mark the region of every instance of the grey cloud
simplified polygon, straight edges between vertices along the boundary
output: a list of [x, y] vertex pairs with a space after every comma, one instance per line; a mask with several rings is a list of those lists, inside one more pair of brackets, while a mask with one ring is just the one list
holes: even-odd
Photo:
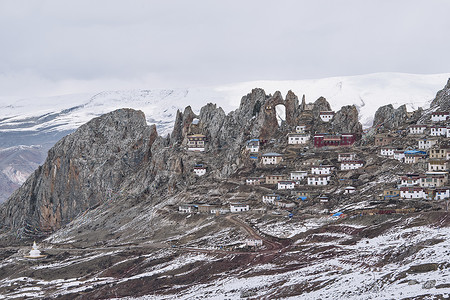
[[296, 79], [388, 71], [416, 73], [440, 73], [450, 71], [448, 34], [450, 2], [444, 0], [418, 1], [399, 0], [393, 1], [330, 0], [306, 1], [209, 1], [203, 0], [145, 1], [141, 0], [127, 1], [106, 0], [94, 1], [60, 1], [56, 0], [30, 1], [0, 1], [0, 36], [2, 43], [0, 50], [0, 74], [9, 77], [27, 73], [51, 82], [70, 80], [88, 81], [92, 80], [137, 81], [149, 76], [155, 79], [148, 85], [201, 85], [264, 79]]

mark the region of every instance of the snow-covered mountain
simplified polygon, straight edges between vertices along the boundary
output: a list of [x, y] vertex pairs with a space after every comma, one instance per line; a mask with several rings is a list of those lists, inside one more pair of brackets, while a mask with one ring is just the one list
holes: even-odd
[[[238, 107], [241, 97], [256, 87], [264, 88], [267, 94], [279, 90], [285, 95], [290, 89], [300, 97], [305, 93], [307, 102], [312, 102], [321, 96], [325, 96], [335, 110], [344, 105], [354, 104], [359, 108], [361, 121], [364, 126], [370, 126], [375, 112], [379, 106], [391, 103], [395, 106], [406, 104], [412, 110], [420, 106], [426, 106], [434, 97], [437, 91], [444, 86], [450, 74], [420, 75], [393, 73], [377, 73], [366, 75], [328, 78], [312, 80], [282, 81], [256, 81], [211, 87], [165, 90], [143, 90], [102, 92], [97, 94], [83, 94], [69, 95], [45, 98], [2, 100], [0, 107], [0, 134], [9, 135], [48, 133], [62, 131], [71, 131], [95, 117], [119, 108], [127, 107], [141, 110], [145, 113], [148, 122], [157, 124], [159, 133], [164, 135], [171, 131], [175, 117], [176, 110], [191, 105], [194, 110], [198, 110], [205, 104], [209, 102], [216, 103], [228, 112]], [[0, 142], [0, 146], [8, 142], [4, 141]]]

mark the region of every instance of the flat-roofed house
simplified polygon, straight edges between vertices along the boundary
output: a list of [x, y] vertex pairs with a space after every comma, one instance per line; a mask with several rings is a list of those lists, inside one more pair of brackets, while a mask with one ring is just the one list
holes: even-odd
[[321, 111], [319, 112], [320, 118], [323, 122], [328, 122], [334, 117], [335, 113], [334, 111]]
[[421, 199], [421, 198], [425, 199], [427, 198], [427, 194], [425, 189], [421, 187], [401, 187], [400, 190], [400, 196], [401, 198], [410, 199]]
[[339, 153], [338, 156], [338, 160], [339, 162], [349, 160], [355, 160], [356, 158], [356, 154], [354, 153]]
[[354, 161], [345, 161], [341, 162], [340, 170], [353, 170], [358, 169], [364, 166], [364, 162], [360, 160], [356, 160]]
[[262, 164], [265, 165], [276, 165], [283, 161], [283, 155], [278, 153], [267, 153], [262, 155]]
[[187, 136], [188, 141], [188, 145], [187, 146], [189, 151], [198, 151], [202, 152], [205, 151], [205, 145], [207, 140], [205, 135], [199, 134], [195, 134]]
[[288, 136], [288, 144], [294, 145], [297, 144], [305, 144], [309, 141], [310, 137], [311, 136], [307, 134], [295, 133], [290, 133], [286, 136]]
[[275, 175], [266, 175], [266, 184], [278, 184], [279, 181], [285, 180], [285, 176], [283, 175], [277, 174], [273, 174]]
[[278, 190], [289, 189], [294, 189], [295, 187], [295, 181], [279, 181], [277, 185]]
[[433, 112], [431, 116], [431, 120], [434, 122], [438, 122], [445, 121], [449, 118], [449, 112], [435, 111], [437, 112]]
[[415, 125], [411, 125], [409, 128], [409, 133], [412, 134], [425, 134], [426, 128], [427, 130], [427, 125], [421, 124], [417, 124]]
[[329, 175], [324, 174], [322, 175], [308, 175], [307, 178], [307, 184], [310, 185], [328, 185], [329, 181], [331, 180], [331, 176]]

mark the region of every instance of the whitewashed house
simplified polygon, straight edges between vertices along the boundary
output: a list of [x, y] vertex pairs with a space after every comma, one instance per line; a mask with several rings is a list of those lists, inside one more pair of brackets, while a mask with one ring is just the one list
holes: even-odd
[[247, 140], [246, 146], [246, 150], [247, 150], [252, 153], [254, 153], [259, 152], [260, 144], [259, 139], [252, 139], [248, 141]]
[[427, 125], [419, 124], [415, 125], [411, 125], [409, 128], [409, 133], [412, 134], [424, 134], [427, 128]]
[[448, 178], [446, 173], [439, 172], [435, 173], [427, 172], [426, 174], [421, 176], [419, 186], [422, 187], [440, 187], [444, 186], [447, 182]]
[[295, 187], [295, 181], [279, 181], [277, 185], [278, 190], [289, 189], [294, 189]]
[[306, 125], [302, 125], [304, 124], [296, 126], [296, 132], [299, 133], [306, 133]]
[[329, 165], [320, 165], [318, 166], [312, 166], [311, 169], [311, 174], [320, 175], [327, 175], [331, 174], [331, 173], [334, 168], [333, 166]]
[[345, 186], [344, 193], [345, 194], [351, 194], [356, 192], [356, 188], [352, 186], [347, 186], [346, 188]]
[[387, 146], [380, 148], [380, 154], [381, 156], [392, 157], [394, 156], [394, 151], [398, 150], [397, 148], [388, 146]]
[[338, 161], [341, 162], [341, 161], [354, 160], [356, 159], [356, 154], [354, 153], [339, 153], [338, 156]]
[[323, 174], [324, 175], [308, 175], [307, 178], [307, 184], [310, 185], [328, 185], [328, 184], [331, 179], [331, 177], [332, 176]]
[[334, 117], [335, 113], [334, 111], [320, 111], [319, 115], [320, 115], [321, 120], [324, 122], [328, 122]]
[[307, 134], [295, 133], [289, 133], [288, 136], [288, 144], [294, 145], [297, 144], [305, 144], [309, 141], [310, 137], [311, 136]]
[[194, 169], [194, 174], [198, 176], [202, 176], [206, 174], [207, 168], [203, 166], [195, 166]]
[[401, 186], [404, 187], [418, 186], [420, 183], [420, 175], [412, 174], [411, 175], [403, 176], [401, 178]]
[[433, 136], [443, 136], [447, 137], [448, 131], [447, 127], [445, 126], [434, 126], [430, 128], [430, 135]]
[[449, 112], [445, 112], [435, 111], [437, 112], [433, 112], [431, 116], [431, 120], [434, 122], [446, 121], [449, 116]]
[[193, 213], [195, 210], [195, 206], [191, 204], [181, 204], [183, 205], [179, 205], [179, 212], [184, 213]]
[[265, 165], [275, 165], [280, 163], [283, 159], [283, 155], [278, 153], [267, 153], [262, 155], [262, 164]]
[[263, 245], [263, 241], [260, 239], [247, 239], [245, 242], [246, 246], [251, 247], [259, 247]]
[[363, 167], [364, 163], [363, 161], [358, 160], [356, 161], [345, 161], [341, 162], [340, 170], [352, 170], [357, 169]]
[[438, 172], [443, 171], [447, 171], [448, 167], [447, 161], [446, 160], [434, 159], [430, 159], [428, 162], [428, 171], [434, 172], [436, 171]]
[[307, 171], [292, 171], [290, 174], [290, 179], [298, 182], [299, 181], [303, 180], [307, 175]]
[[276, 194], [272, 193], [274, 194], [271, 194], [263, 195], [262, 199], [263, 203], [270, 204], [274, 204], [274, 202], [281, 199], [280, 195]]
[[240, 212], [249, 211], [249, 206], [248, 204], [236, 203], [231, 203], [230, 206], [230, 212], [232, 213], [236, 212]]
[[450, 188], [446, 187], [448, 188], [440, 188], [435, 190], [435, 200], [441, 200], [450, 198]]
[[438, 140], [436, 139], [422, 139], [418, 141], [418, 148], [424, 150], [431, 149], [436, 143], [437, 145]]
[[403, 150], [395, 150], [394, 153], [394, 159], [401, 161], [403, 161], [405, 157], [405, 154]]
[[283, 200], [278, 200], [274, 202], [274, 205], [280, 208], [291, 208], [295, 207], [295, 203], [291, 201]]
[[413, 164], [417, 163], [421, 160], [423, 160], [426, 158], [426, 154], [418, 153], [405, 153], [405, 155], [404, 162], [409, 164]]
[[201, 134], [195, 134], [187, 136], [188, 142], [187, 146], [189, 151], [196, 151], [201, 152], [205, 151], [206, 140], [207, 140], [206, 136]]
[[400, 196], [401, 198], [410, 199], [425, 199], [427, 198], [427, 194], [425, 189], [420, 187], [401, 187], [400, 190]]
[[249, 177], [247, 178], [246, 179], [246, 185], [260, 185], [265, 183], [266, 181], [265, 177]]

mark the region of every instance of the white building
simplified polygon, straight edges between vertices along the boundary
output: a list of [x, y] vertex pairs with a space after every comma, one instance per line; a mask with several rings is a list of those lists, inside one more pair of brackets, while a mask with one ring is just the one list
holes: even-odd
[[262, 164], [267, 165], [275, 165], [280, 163], [283, 159], [283, 158], [282, 154], [276, 153], [267, 153], [262, 155]]
[[433, 136], [447, 136], [448, 132], [448, 131], [447, 127], [443, 126], [434, 126], [430, 128], [430, 135]]
[[428, 171], [434, 172], [447, 171], [448, 167], [447, 162], [446, 160], [432, 159], [431, 158], [428, 162]]
[[420, 178], [420, 182], [419, 186], [422, 187], [441, 187], [445, 185], [446, 184], [448, 180], [448, 176], [446, 172], [427, 172], [426, 174], [421, 176]]
[[310, 137], [310, 136], [306, 134], [294, 133], [289, 133], [288, 136], [288, 144], [305, 144], [309, 141]]
[[320, 113], [320, 117], [322, 121], [327, 122], [328, 122], [334, 117], [335, 113], [334, 111], [321, 111]]
[[420, 175], [411, 175], [407, 176], [402, 176], [401, 179], [401, 186], [404, 187], [418, 186], [420, 183]]
[[299, 125], [297, 126], [296, 127], [296, 132], [299, 133], [305, 133], [306, 131], [306, 125]]
[[277, 186], [278, 190], [287, 189], [294, 189], [295, 187], [295, 181], [279, 181]]
[[318, 175], [327, 175], [331, 174], [331, 172], [334, 167], [329, 165], [321, 165], [317, 166], [312, 166], [311, 169], [311, 174]]
[[205, 147], [206, 141], [207, 140], [205, 135], [199, 134], [192, 134], [194, 135], [190, 135], [187, 137], [188, 141], [188, 150], [191, 151], [197, 151], [201, 152], [205, 151]]
[[409, 127], [409, 133], [412, 134], [424, 134], [427, 128], [427, 126], [425, 125], [421, 125], [417, 124], [419, 125], [413, 125]]
[[274, 205], [280, 208], [290, 208], [295, 207], [295, 203], [290, 201], [282, 200], [278, 200], [274, 202]]
[[423, 139], [418, 141], [418, 148], [421, 149], [426, 149], [424, 150], [431, 149], [438, 141], [436, 139]]
[[345, 161], [341, 162], [341, 166], [340, 169], [343, 170], [352, 170], [357, 169], [363, 167], [364, 162], [359, 160], [357, 161]]
[[253, 247], [259, 247], [263, 245], [263, 241], [260, 239], [247, 239], [245, 242], [246, 246]]
[[339, 153], [338, 156], [338, 161], [341, 162], [341, 161], [354, 160], [356, 159], [356, 154], [354, 153]]
[[191, 213], [195, 211], [195, 206], [190, 204], [181, 204], [183, 205], [179, 205], [179, 212], [186, 213]]
[[351, 194], [356, 192], [356, 188], [352, 186], [349, 186], [344, 189], [344, 194]]
[[421, 160], [423, 160], [426, 158], [426, 154], [418, 153], [405, 153], [405, 155], [404, 162], [408, 164], [413, 164], [417, 163]]
[[394, 151], [398, 150], [397, 149], [393, 147], [382, 147], [380, 150], [380, 155], [388, 157], [393, 157], [394, 155]]
[[394, 159], [401, 161], [403, 161], [405, 157], [404, 151], [402, 150], [395, 150], [394, 153]]
[[400, 190], [400, 196], [401, 198], [410, 199], [426, 199], [427, 197], [427, 195], [425, 189], [420, 187], [401, 187]]
[[230, 211], [231, 213], [238, 212], [249, 211], [249, 205], [247, 204], [236, 203], [232, 203], [231, 205], [230, 203]]
[[259, 185], [264, 184], [266, 180], [265, 177], [249, 177], [247, 178], [246, 179], [246, 185]]
[[441, 200], [450, 198], [450, 188], [440, 188], [435, 190], [435, 200]]
[[199, 167], [194, 167], [194, 171], [195, 175], [200, 176], [202, 176], [206, 174], [206, 172], [207, 168], [202, 166], [197, 166]]
[[262, 203], [270, 204], [274, 204], [274, 202], [281, 199], [280, 195], [276, 194], [266, 194], [268, 195], [263, 195], [262, 201], [264, 202]]
[[327, 185], [331, 179], [331, 176], [329, 175], [311, 175], [307, 176], [307, 184], [310, 185]]
[[247, 150], [252, 153], [259, 152], [259, 150], [260, 144], [259, 139], [252, 139], [248, 141], [247, 140], [246, 149]]
[[307, 175], [307, 171], [292, 171], [290, 174], [290, 179], [292, 180], [299, 181], [305, 179]]
[[431, 120], [434, 122], [446, 121], [449, 116], [449, 112], [441, 112], [437, 111], [432, 113]]

